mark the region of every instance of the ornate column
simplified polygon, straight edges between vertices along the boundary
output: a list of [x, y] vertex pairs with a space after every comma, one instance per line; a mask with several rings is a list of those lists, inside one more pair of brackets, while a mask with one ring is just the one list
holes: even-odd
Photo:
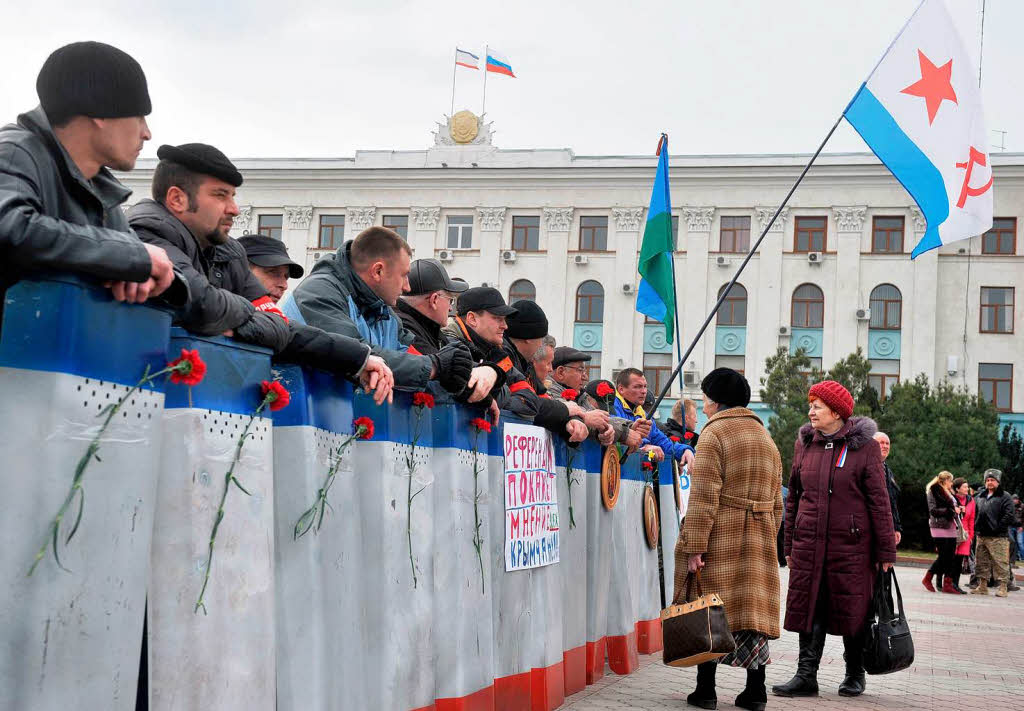
[[[685, 269], [676, 271], [676, 285], [682, 311], [681, 316], [684, 346], [690, 342], [703, 322], [717, 295], [717, 290], [709, 284], [709, 259], [710, 235], [715, 211], [715, 207], [684, 207], [681, 211], [681, 222], [687, 226]], [[713, 369], [715, 344], [714, 331], [705, 332], [702, 341], [690, 356], [684, 369], [689, 370], [689, 361], [694, 361], [696, 369], [700, 372], [702, 377]]]
[[549, 330], [556, 338], [559, 345], [572, 345], [573, 341], [575, 293], [575, 285], [583, 274], [587, 273], [589, 266], [580, 266], [573, 264], [568, 254], [569, 233], [573, 218], [573, 207], [544, 207], [541, 223], [546, 235], [548, 271], [550, 277], [543, 283], [534, 282], [537, 289], [539, 303], [544, 304], [544, 309], [549, 321]]
[[[783, 209], [762, 242], [758, 251], [759, 289], [756, 298], [748, 293], [747, 352], [750, 356], [746, 362], [748, 380], [752, 383], [758, 383], [764, 367], [764, 357], [773, 353], [779, 345], [789, 346], [789, 339], [779, 337], [779, 327], [790, 325], [789, 295], [783, 292], [783, 244], [788, 233], [786, 226], [788, 207]], [[778, 207], [755, 207], [756, 224], [752, 225], [752, 244], [765, 228]]]
[[239, 206], [239, 214], [234, 218], [232, 228], [230, 232], [231, 236], [238, 238], [250, 231], [252, 219], [252, 207], [247, 205], [245, 206]]
[[437, 241], [437, 229], [440, 213], [440, 207], [411, 207], [411, 219], [409, 243], [413, 250], [414, 259], [434, 258]]
[[[959, 372], [951, 380], [964, 382], [965, 365], [962, 351], [951, 353], [938, 353], [936, 333], [943, 309], [937, 308], [938, 262], [939, 249], [932, 249], [918, 257], [910, 264], [913, 271], [913, 291], [903, 290], [902, 321], [903, 327], [901, 331], [902, 348], [900, 370], [902, 379], [909, 379], [920, 373], [926, 373], [932, 381], [947, 377], [947, 356], [957, 355]], [[904, 250], [907, 254], [925, 234], [926, 221], [919, 208], [912, 206], [909, 210], [909, 219], [905, 219]]]
[[825, 321], [830, 323], [830, 328], [825, 329], [823, 347], [823, 368], [855, 351], [859, 344], [867, 353], [867, 323], [858, 321], [855, 314], [856, 309], [866, 305], [867, 293], [862, 297], [860, 293], [860, 275], [861, 247], [867, 206], [833, 206], [832, 211], [836, 228], [836, 265], [833, 273], [827, 258], [821, 268], [827, 274], [834, 274], [834, 290], [829, 294], [828, 282], [831, 276], [823, 276], [820, 285], [826, 295]]
[[500, 256], [502, 241], [502, 234], [507, 208], [503, 207], [476, 207], [476, 220], [480, 233], [478, 238], [479, 250], [479, 261], [475, 276], [482, 282], [489, 284], [504, 291], [503, 285], [499, 286], [499, 268], [501, 261]]
[[[312, 220], [313, 206], [284, 206], [282, 240], [292, 260], [301, 264], [306, 262], [307, 251], [310, 246], [314, 246], [318, 243], [310, 240], [310, 225]], [[307, 265], [307, 272], [312, 266], [311, 262]]]
[[[644, 207], [612, 207], [612, 215], [615, 227], [614, 248], [616, 252], [614, 274], [610, 283], [605, 283], [605, 323], [610, 325], [608, 329], [609, 338], [604, 340], [604, 350], [608, 362], [617, 364], [619, 357], [628, 365], [642, 367], [643, 343], [643, 321], [635, 313], [636, 294], [624, 295], [622, 289], [624, 284], [629, 283], [635, 286], [640, 280], [637, 272], [640, 231], [643, 225]], [[621, 322], [632, 324], [628, 341], [623, 336], [626, 330], [612, 325]], [[628, 314], [628, 319], [619, 320]]]

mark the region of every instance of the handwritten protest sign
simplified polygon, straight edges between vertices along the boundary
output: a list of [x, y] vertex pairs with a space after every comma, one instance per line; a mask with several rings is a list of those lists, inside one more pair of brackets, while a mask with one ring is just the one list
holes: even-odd
[[504, 479], [505, 509], [505, 571], [523, 570], [559, 562], [559, 524], [554, 451], [550, 435], [542, 428], [530, 425], [506, 423], [504, 429], [505, 474]]

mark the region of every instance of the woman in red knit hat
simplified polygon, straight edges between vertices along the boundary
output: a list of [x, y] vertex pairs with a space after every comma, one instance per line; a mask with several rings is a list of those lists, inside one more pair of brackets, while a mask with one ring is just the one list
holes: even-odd
[[853, 416], [854, 401], [848, 390], [836, 381], [822, 381], [809, 390], [809, 423], [802, 426], [796, 442], [786, 508], [784, 551], [790, 572], [784, 629], [800, 633], [797, 674], [787, 683], [773, 687], [773, 693], [782, 696], [814, 696], [818, 694], [817, 672], [827, 634], [843, 635], [847, 675], [838, 689], [841, 696], [857, 696], [864, 692], [863, 641], [877, 567], [889, 570], [896, 558], [894, 530], [879, 444], [872, 438], [878, 428], [871, 418]]

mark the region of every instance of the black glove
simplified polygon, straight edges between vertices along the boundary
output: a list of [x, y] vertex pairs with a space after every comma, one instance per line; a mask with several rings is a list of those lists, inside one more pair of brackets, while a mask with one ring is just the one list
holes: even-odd
[[281, 353], [289, 345], [292, 336], [288, 323], [278, 316], [261, 311], [254, 311], [250, 319], [234, 329], [236, 337], [243, 341], [270, 348], [275, 355]]
[[444, 389], [453, 394], [459, 394], [465, 389], [472, 374], [473, 360], [467, 347], [462, 342], [452, 342], [445, 346], [434, 355], [430, 356], [434, 364], [435, 378]]

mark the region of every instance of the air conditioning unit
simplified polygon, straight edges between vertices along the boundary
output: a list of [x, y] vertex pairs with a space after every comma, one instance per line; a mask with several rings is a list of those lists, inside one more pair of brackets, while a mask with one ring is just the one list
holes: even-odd
[[333, 253], [329, 250], [323, 250], [319, 251], [313, 251], [313, 260], [316, 261], [328, 254]]
[[789, 326], [783, 325], [779, 327], [778, 332], [779, 336], [790, 336], [790, 330]]
[[729, 258], [723, 255], [717, 255], [715, 261], [716, 265], [720, 267], [728, 267], [730, 263]]
[[821, 265], [823, 258], [823, 254], [820, 252], [808, 252], [807, 255], [807, 260], [809, 264], [814, 264]]
[[857, 320], [862, 321], [869, 321], [871, 318], [871, 312], [870, 308], [859, 308], [855, 311]]
[[438, 252], [438, 259], [443, 263], [450, 263], [454, 261], [454, 254], [453, 250], [444, 249]]
[[699, 371], [693, 370], [684, 370], [684, 385], [687, 387], [699, 387], [701, 382]]
[[514, 263], [517, 258], [517, 254], [515, 250], [504, 250], [502, 253], [502, 258], [504, 262], [509, 263]]
[[488, 282], [481, 282], [480, 286], [483, 288], [496, 288], [496, 284]]
[[577, 254], [573, 256], [573, 263], [577, 265], [586, 265], [589, 261], [589, 256], [582, 254]]
[[633, 294], [635, 291], [635, 287], [633, 283], [624, 283], [621, 288], [623, 294]]

